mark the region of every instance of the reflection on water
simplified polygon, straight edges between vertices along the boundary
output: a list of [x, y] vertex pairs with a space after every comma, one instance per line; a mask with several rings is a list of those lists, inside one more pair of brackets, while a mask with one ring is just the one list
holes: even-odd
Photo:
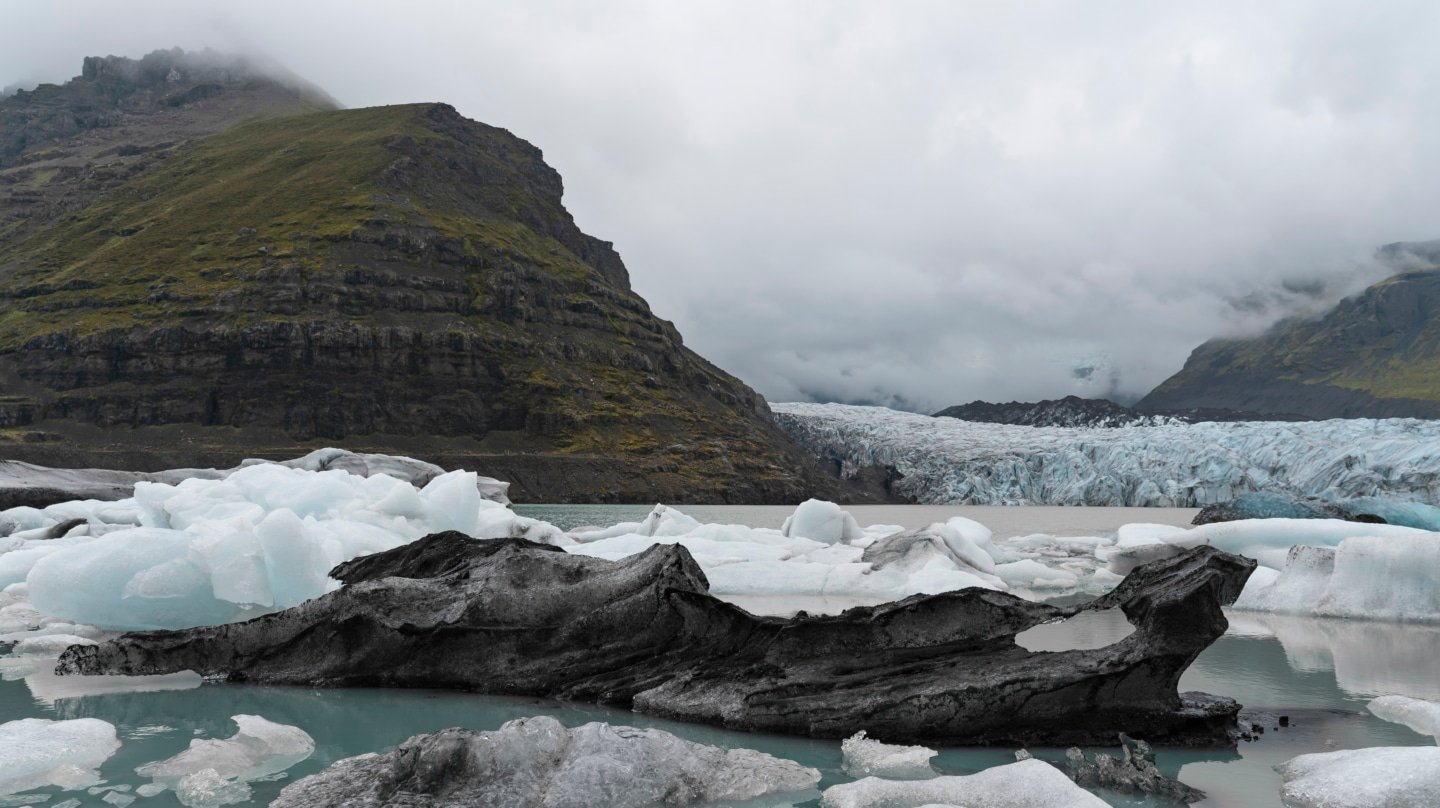
[[[143, 692], [96, 692], [69, 678], [42, 673], [0, 683], [0, 721], [26, 717], [103, 719], [116, 725], [125, 744], [101, 773], [115, 783], [139, 783], [134, 767], [175, 754], [197, 737], [224, 738], [236, 732], [229, 716], [246, 713], [301, 727], [318, 742], [315, 756], [291, 769], [291, 779], [313, 773], [342, 757], [389, 749], [412, 735], [455, 726], [492, 730], [513, 717], [548, 714], [571, 726], [595, 720], [663, 728], [691, 740], [729, 747], [750, 747], [821, 769], [823, 787], [844, 781], [839, 743], [741, 732], [654, 719], [611, 708], [528, 699], [416, 690], [335, 690], [198, 683], [192, 678], [145, 682], [140, 685], [186, 688]], [[1199, 689], [1235, 697], [1250, 707], [1290, 716], [1290, 728], [1270, 727], [1261, 739], [1237, 751], [1159, 749], [1160, 769], [1212, 794], [1202, 806], [1278, 806], [1279, 779], [1271, 767], [1300, 753], [1366, 746], [1432, 744], [1434, 739], [1370, 716], [1363, 708], [1369, 697], [1384, 693], [1436, 698], [1435, 660], [1440, 652], [1440, 629], [1300, 618], [1262, 618], [1232, 614], [1233, 631], [1205, 652], [1181, 681], [1182, 689]], [[1048, 626], [1036, 645], [1092, 644], [1118, 640], [1131, 630], [1123, 616], [1111, 610]], [[935, 763], [944, 774], [967, 774], [1014, 760], [1012, 749], [942, 749]], [[288, 781], [255, 783], [254, 805], [266, 805]], [[105, 806], [97, 796], [80, 792], [51, 799], [80, 798], [85, 805]], [[178, 806], [169, 792], [145, 801], [146, 806]], [[1034, 749], [1038, 758], [1063, 760], [1063, 749]], [[778, 803], [815, 806], [813, 792]], [[1154, 805], [1145, 801], [1109, 796], [1115, 805]], [[110, 691], [124, 684], [114, 680], [97, 683]]]

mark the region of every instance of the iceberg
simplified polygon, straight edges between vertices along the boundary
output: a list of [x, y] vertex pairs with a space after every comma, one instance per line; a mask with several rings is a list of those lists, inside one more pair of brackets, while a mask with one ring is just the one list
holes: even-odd
[[339, 761], [324, 771], [291, 783], [270, 806], [274, 808], [365, 808], [396, 804], [402, 796], [406, 804], [549, 806], [606, 806], [610, 808], [647, 808], [654, 805], [681, 806], [697, 803], [747, 800], [771, 794], [812, 790], [820, 779], [819, 771], [749, 749], [724, 749], [686, 741], [664, 731], [591, 723], [570, 730], [548, 715], [511, 720], [494, 732], [478, 732], [457, 728], [411, 738], [386, 755], [368, 754]]
[[1285, 805], [1294, 808], [1399, 808], [1440, 805], [1440, 747], [1376, 747], [1300, 755], [1277, 767], [1283, 779], [1281, 795]]
[[937, 776], [938, 772], [931, 767], [930, 760], [939, 752], [922, 746], [907, 746], [886, 744], [866, 737], [864, 730], [842, 741], [843, 770], [849, 777], [860, 778], [872, 776], [890, 779], [923, 779]]
[[883, 408], [834, 404], [778, 403], [770, 405], [780, 426], [814, 455], [838, 459], [846, 477], [872, 466], [893, 466], [903, 477], [895, 483], [896, 492], [924, 504], [1021, 504], [1197, 507], [1229, 501], [1246, 492], [1271, 490], [1338, 500], [1373, 497], [1404, 502], [1440, 502], [1440, 421], [1405, 419], [1357, 419], [1304, 422], [1172, 423], [1112, 428], [1036, 427], [972, 422], [900, 412]]
[[1440, 623], [1440, 533], [1417, 533], [1406, 535], [1346, 537], [1334, 548], [1299, 545], [1291, 548], [1279, 574], [1268, 574], [1251, 581], [1235, 604], [1236, 609], [1320, 616], [1408, 622]]
[[59, 721], [31, 718], [0, 723], [0, 797], [36, 788], [57, 787], [63, 790], [86, 788], [101, 782], [97, 768], [112, 756], [121, 746], [114, 726], [107, 722], [91, 718]]
[[1394, 695], [1377, 697], [1369, 703], [1368, 708], [1371, 713], [1384, 720], [1404, 725], [1418, 733], [1434, 736], [1440, 745], [1440, 702]]
[[[292, 606], [335, 589], [339, 584], [327, 576], [331, 567], [353, 558], [402, 545], [426, 534], [454, 529], [476, 537], [518, 537], [549, 544], [574, 543], [554, 526], [520, 516], [484, 495], [484, 479], [471, 472], [412, 471], [408, 477], [427, 479], [422, 488], [380, 472], [364, 476], [341, 469], [312, 470], [271, 463], [245, 465], [220, 479], [190, 478], [174, 483], [137, 481], [132, 498], [115, 502], [85, 501], [0, 511], [0, 520], [17, 525], [46, 527], [72, 518], [85, 521], [62, 538], [26, 539], [19, 533], [0, 543], [0, 587], [24, 583], [25, 590], [0, 608], [0, 634], [39, 628], [46, 619], [124, 631], [191, 627], [239, 621]], [[346, 454], [298, 464], [321, 467], [337, 458], [352, 463], [369, 456]], [[385, 458], [386, 469], [405, 459]]]
[[1106, 808], [1107, 803], [1074, 783], [1061, 771], [1050, 764], [1031, 758], [964, 776], [944, 776], [926, 780], [898, 781], [869, 777], [850, 783], [833, 786], [823, 792], [822, 805], [826, 808], [919, 808], [928, 804], [965, 806], [972, 808]]

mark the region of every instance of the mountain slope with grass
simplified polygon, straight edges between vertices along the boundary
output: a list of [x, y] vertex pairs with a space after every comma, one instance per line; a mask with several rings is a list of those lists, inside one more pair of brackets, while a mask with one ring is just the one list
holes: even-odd
[[[1212, 340], [1195, 349], [1180, 372], [1165, 381], [1135, 406], [1146, 411], [1186, 408], [1223, 408], [1273, 413], [1296, 413], [1316, 418], [1395, 417], [1440, 418], [1440, 270], [1434, 264], [1404, 270], [1343, 301], [1318, 319], [1283, 321], [1253, 340]], [[1434, 260], [1430, 253], [1417, 249], [1403, 251], [1413, 264]], [[1381, 249], [1393, 253], [1404, 244]]]
[[[229, 463], [245, 455], [287, 455], [320, 445], [409, 454], [510, 479], [520, 499], [562, 501], [789, 501], [836, 492], [833, 481], [773, 424], [763, 398], [686, 347], [672, 324], [651, 314], [611, 245], [582, 233], [561, 204], [562, 181], [535, 147], [504, 130], [466, 119], [442, 103], [349, 110], [322, 109], [312, 94], [295, 93], [296, 104], [263, 106], [239, 122], [141, 152], [164, 152], [133, 171], [122, 155], [106, 166], [123, 178], [44, 218], [20, 216], [15, 201], [0, 202], [0, 416], [6, 455], [52, 464], [145, 467]], [[28, 184], [45, 183], [36, 153], [23, 151], [4, 171], [30, 171]], [[55, 141], [64, 145], [93, 136], [93, 130]], [[127, 139], [107, 125], [98, 129], [111, 141]], [[0, 101], [0, 126], [15, 101]], [[224, 99], [225, 88], [197, 103]]]

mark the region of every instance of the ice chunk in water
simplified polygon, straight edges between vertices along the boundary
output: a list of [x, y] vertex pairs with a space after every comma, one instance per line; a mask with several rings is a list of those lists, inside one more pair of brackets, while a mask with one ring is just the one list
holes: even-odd
[[1377, 747], [1301, 755], [1277, 767], [1284, 781], [1280, 792], [1284, 803], [1291, 808], [1403, 808], [1440, 805], [1440, 747]]
[[1063, 773], [1052, 765], [1033, 758], [995, 767], [970, 776], [946, 776], [914, 781], [893, 781], [870, 777], [855, 782], [833, 786], [824, 791], [822, 804], [827, 808], [909, 808], [931, 804], [957, 805], [973, 808], [1106, 808], [1107, 803], [1075, 784]]
[[14, 656], [40, 656], [45, 657], [58, 656], [71, 645], [97, 645], [96, 640], [77, 636], [62, 634], [45, 634], [20, 640], [12, 651]]
[[1440, 744], [1440, 702], [1393, 695], [1379, 697], [1371, 701], [1368, 706], [1369, 711], [1381, 719], [1402, 724], [1418, 733], [1435, 736]]
[[797, 507], [794, 513], [786, 519], [781, 528], [782, 535], [789, 537], [801, 537], [830, 544], [853, 541], [862, 538], [865, 534], [852, 515], [834, 503], [815, 499], [808, 499]]
[[[158, 784], [178, 789], [182, 779], [207, 769], [222, 779], [246, 781], [283, 771], [308, 758], [315, 750], [314, 740], [300, 728], [275, 723], [258, 716], [241, 714], [232, 717], [240, 729], [235, 735], [225, 740], [201, 739], [193, 740], [188, 749], [170, 758], [140, 766], [135, 771], [142, 776], [150, 777]], [[199, 794], [208, 779], [202, 778], [195, 787]]]
[[[553, 717], [539, 716], [511, 720], [494, 732], [449, 729], [408, 739], [395, 751], [382, 755], [368, 754], [340, 761], [324, 771], [290, 784], [272, 804], [278, 808], [312, 808], [320, 806], [399, 804], [408, 796], [418, 805], [596, 806], [610, 808], [639, 808], [748, 800], [772, 794], [812, 789], [820, 779], [820, 771], [748, 749], [723, 749], [687, 741], [663, 731], [593, 723], [569, 730]], [[403, 779], [404, 795], [396, 793], [396, 775]]]
[[1336, 549], [1298, 545], [1290, 550], [1284, 569], [1278, 576], [1265, 575], [1247, 587], [1234, 606], [1238, 609], [1352, 618], [1420, 622], [1440, 622], [1440, 533], [1416, 533], [1408, 535], [1345, 538]]
[[67, 790], [88, 787], [101, 781], [96, 769], [121, 747], [113, 724], [93, 718], [58, 721], [30, 718], [0, 724], [0, 795], [11, 794], [34, 788], [54, 786]]
[[939, 754], [934, 750], [919, 746], [908, 746], [887, 744], [867, 738], [863, 730], [842, 742], [843, 769], [847, 775], [857, 778], [872, 776], [894, 779], [920, 779], [934, 777], [938, 773], [930, 766], [930, 759]]
[[215, 769], [205, 768], [197, 772], [181, 777], [175, 787], [176, 797], [181, 804], [193, 808], [213, 808], [248, 801], [252, 795], [252, 790], [245, 781], [223, 778]]

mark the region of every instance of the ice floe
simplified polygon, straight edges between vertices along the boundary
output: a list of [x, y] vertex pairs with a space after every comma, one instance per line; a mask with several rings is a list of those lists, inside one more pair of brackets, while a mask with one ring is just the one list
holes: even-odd
[[855, 782], [832, 786], [824, 791], [822, 805], [826, 808], [919, 808], [926, 805], [953, 805], [979, 808], [1105, 808], [1107, 803], [1075, 784], [1062, 772], [1050, 764], [1033, 758], [991, 768], [969, 776], [945, 776], [924, 780], [899, 781], [868, 777]]
[[310, 757], [316, 751], [313, 739], [300, 728], [275, 723], [256, 715], [236, 715], [231, 718], [239, 728], [236, 734], [226, 739], [194, 739], [187, 749], [167, 759], [146, 764], [136, 768], [136, 773], [152, 780], [151, 786], [161, 786], [173, 789], [181, 803], [192, 808], [212, 808], [246, 800], [250, 795], [249, 782], [281, 772]]
[[1377, 747], [1300, 755], [1277, 767], [1284, 781], [1280, 791], [1284, 804], [1290, 808], [1404, 808], [1440, 805], [1440, 747]]
[[112, 756], [121, 746], [114, 726], [107, 722], [91, 718], [57, 721], [35, 718], [0, 723], [0, 797], [36, 788], [57, 787], [65, 791], [85, 788], [101, 782], [97, 768]]
[[938, 775], [929, 762], [939, 752], [922, 746], [910, 746], [886, 744], [866, 737], [866, 733], [861, 731], [842, 742], [843, 770], [849, 777], [860, 778], [872, 776], [890, 779], [927, 779]]
[[1395, 695], [1377, 697], [1369, 703], [1368, 708], [1371, 713], [1382, 719], [1404, 725], [1418, 733], [1433, 736], [1440, 745], [1440, 702]]

